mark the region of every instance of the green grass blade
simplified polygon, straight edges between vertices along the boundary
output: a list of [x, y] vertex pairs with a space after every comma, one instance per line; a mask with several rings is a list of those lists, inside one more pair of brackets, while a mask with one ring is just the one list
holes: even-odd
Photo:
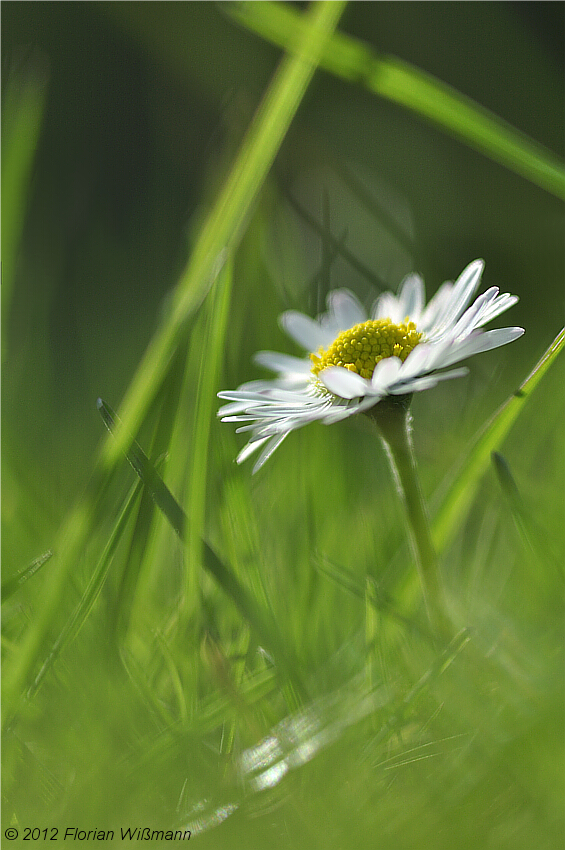
[[396, 607], [394, 599], [370, 576], [365, 576], [365, 582], [352, 571], [341, 565], [337, 565], [325, 556], [319, 556], [315, 559], [314, 564], [320, 574], [329, 579], [345, 591], [363, 601], [366, 608], [369, 606], [376, 611], [398, 622], [411, 631], [415, 630], [428, 640], [432, 639], [431, 632], [414, 617], [405, 617]]
[[[182, 509], [153, 466], [139, 444], [134, 439], [126, 454], [127, 460], [146, 487], [154, 502], [164, 514], [177, 534], [182, 538], [186, 522], [186, 517]], [[103, 400], [99, 398], [97, 405], [105, 424], [110, 432], [114, 433], [119, 421], [117, 416]]]
[[366, 595], [366, 584], [360, 577], [351, 570], [333, 563], [326, 557], [319, 556], [315, 559], [314, 564], [318, 571], [324, 576], [332, 581], [344, 590], [359, 599], [364, 600]]
[[[186, 529], [185, 541], [186, 551], [186, 562], [184, 586], [186, 600], [192, 600], [197, 596], [198, 566], [202, 557], [202, 540], [205, 534], [206, 499], [211, 429], [209, 424], [214, 421], [217, 404], [216, 392], [225, 349], [225, 337], [228, 324], [233, 277], [233, 263], [230, 258], [226, 263], [214, 292], [208, 299], [206, 321], [203, 339], [195, 367], [199, 373], [191, 432], [191, 452], [188, 464], [186, 503], [190, 512], [190, 527]], [[187, 385], [184, 392], [190, 395], [194, 395], [194, 371], [187, 369]], [[176, 443], [181, 438], [186, 445], [186, 423], [179, 420]], [[183, 612], [184, 616], [191, 616], [190, 604]]]
[[102, 589], [109, 571], [115, 551], [122, 537], [137, 497], [142, 485], [138, 482], [129, 495], [121, 511], [113, 531], [83, 594], [79, 603], [57, 638], [49, 654], [42, 665], [28, 693], [28, 698], [35, 692], [54, 663], [66, 647], [75, 639], [90, 613]]
[[[206, 541], [202, 540], [202, 564], [220, 586], [257, 633], [258, 637], [271, 649], [281, 664], [296, 679], [297, 661], [289, 658], [291, 654], [283, 642], [273, 619], [262, 609], [233, 572], [223, 561]], [[179, 537], [184, 541], [188, 524], [188, 518], [137, 442], [133, 441], [131, 448], [126, 453], [127, 459], [145, 486], [152, 499], [165, 516]], [[113, 433], [117, 420], [117, 415], [100, 399], [98, 405], [106, 425]], [[189, 568], [197, 568], [192, 563]]]
[[492, 452], [492, 460], [501, 488], [505, 495], [517, 530], [526, 550], [532, 557], [538, 569], [542, 564], [545, 572], [550, 568], [561, 583], [565, 577], [564, 566], [550, 549], [548, 534], [544, 533], [525, 504], [507, 461], [499, 452]]
[[481, 432], [466, 456], [464, 461], [451, 483], [439, 509], [432, 522], [432, 535], [436, 548], [440, 552], [445, 548], [469, 507], [474, 497], [480, 480], [489, 465], [492, 453], [500, 448], [507, 434], [515, 422], [540, 380], [552, 364], [565, 344], [565, 328], [557, 336], [521, 386], [494, 415]]
[[50, 550], [36, 558], [28, 565], [11, 577], [2, 582], [1, 589], [1, 598], [2, 604], [23, 584], [33, 576], [52, 556], [53, 552]]
[[8, 339], [7, 324], [10, 313], [9, 308], [12, 297], [18, 252], [24, 221], [31, 175], [42, 124], [46, 95], [46, 71], [36, 57], [21, 69], [8, 75], [2, 120], [2, 320], [3, 347], [7, 346]]
[[198, 307], [220, 271], [228, 251], [237, 247], [256, 199], [319, 62], [325, 43], [333, 32], [346, 5], [343, 1], [321, 0], [311, 6], [305, 16], [306, 27], [294, 54], [283, 58], [250, 126], [228, 177], [202, 228], [187, 266], [173, 294], [172, 308], [157, 330], [144, 355], [121, 407], [122, 428], [116, 433], [114, 440], [106, 439], [87, 491], [70, 513], [60, 533], [57, 549], [61, 554], [46, 591], [45, 603], [27, 632], [19, 651], [4, 669], [4, 707], [9, 715], [25, 688], [39, 655], [44, 636], [47, 632], [69, 574], [81, 554], [94, 523], [99, 497], [128, 442], [128, 433], [136, 433], [167, 373], [172, 358], [183, 336], [187, 321]]
[[[560, 198], [565, 198], [565, 169], [562, 162], [549, 151], [477, 103], [432, 76], [399, 59], [378, 53], [366, 44], [340, 32], [336, 32], [326, 46], [319, 65], [337, 76], [363, 86], [373, 93], [399, 104], [431, 121], [450, 134], [537, 185]], [[290, 5], [278, 2], [244, 2], [226, 5], [229, 14], [249, 29], [281, 47], [295, 42], [304, 31], [304, 23], [299, 15]]]

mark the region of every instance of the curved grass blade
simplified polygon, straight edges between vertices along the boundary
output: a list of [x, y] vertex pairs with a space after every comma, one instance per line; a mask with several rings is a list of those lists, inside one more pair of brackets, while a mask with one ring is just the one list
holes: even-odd
[[[364, 87], [375, 94], [401, 105], [439, 126], [456, 138], [558, 197], [565, 198], [565, 169], [562, 162], [549, 151], [471, 99], [430, 75], [397, 58], [380, 54], [363, 42], [340, 32], [335, 32], [324, 48], [320, 62], [321, 67], [339, 77]], [[242, 2], [224, 5], [225, 10], [240, 23], [276, 45], [284, 47], [295, 44], [304, 31], [304, 23], [299, 14], [288, 4], [277, 2]]]

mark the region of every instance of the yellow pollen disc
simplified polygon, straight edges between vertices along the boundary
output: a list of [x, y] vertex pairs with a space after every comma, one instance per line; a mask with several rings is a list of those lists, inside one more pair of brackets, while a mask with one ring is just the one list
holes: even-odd
[[416, 325], [407, 319], [401, 324], [393, 324], [389, 318], [368, 320], [340, 333], [328, 349], [320, 348], [317, 353], [309, 355], [313, 364], [312, 371], [315, 376], [330, 366], [342, 366], [366, 379], [370, 379], [377, 363], [386, 357], [397, 356], [404, 362], [423, 336], [416, 329]]

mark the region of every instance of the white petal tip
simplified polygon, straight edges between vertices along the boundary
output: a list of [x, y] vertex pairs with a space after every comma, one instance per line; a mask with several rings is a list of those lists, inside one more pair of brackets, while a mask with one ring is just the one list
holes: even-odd
[[331, 366], [319, 373], [319, 377], [328, 390], [341, 398], [349, 400], [356, 398], [365, 396], [370, 389], [370, 383], [356, 373], [340, 366]]

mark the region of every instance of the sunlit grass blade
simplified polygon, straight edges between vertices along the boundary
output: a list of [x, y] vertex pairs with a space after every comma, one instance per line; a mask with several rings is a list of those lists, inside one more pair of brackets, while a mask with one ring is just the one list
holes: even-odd
[[537, 385], [554, 361], [565, 344], [565, 328], [558, 335], [520, 387], [494, 415], [480, 433], [467, 453], [462, 464], [453, 477], [432, 522], [432, 536], [438, 551], [443, 551], [466, 513], [474, 497], [480, 480], [489, 465], [492, 452], [498, 450], [528, 401]]
[[15, 575], [2, 582], [1, 589], [1, 594], [2, 604], [13, 595], [13, 593], [35, 574], [53, 555], [53, 552], [50, 550], [35, 559]]
[[[565, 198], [565, 169], [562, 162], [543, 147], [474, 101], [432, 76], [397, 58], [380, 54], [365, 43], [343, 33], [336, 31], [325, 47], [319, 65], [334, 74], [417, 113], [475, 149], [560, 198]], [[277, 45], [286, 47], [297, 42], [303, 32], [304, 22], [291, 5], [278, 2], [244, 2], [225, 5], [227, 12], [246, 27]]]
[[[204, 568], [209, 572], [245, 618], [256, 631], [258, 636], [274, 654], [285, 669], [296, 681], [297, 677], [297, 661], [290, 662], [292, 654], [284, 645], [274, 621], [255, 601], [233, 572], [222, 560], [208, 543], [202, 540], [203, 551], [202, 560]], [[126, 453], [127, 459], [136, 473], [144, 484], [148, 493], [167, 519], [181, 540], [184, 540], [188, 522], [188, 518], [138, 443], [133, 441], [131, 447]], [[117, 421], [117, 415], [99, 398], [98, 406], [107, 427], [113, 432]], [[188, 567], [194, 569], [198, 566], [193, 564]]]
[[47, 89], [47, 70], [44, 66], [45, 60], [38, 56], [31, 56], [28, 61], [8, 72], [3, 100], [2, 125], [2, 342], [4, 349], [8, 343], [8, 321], [18, 252], [24, 220], [31, 175], [42, 124]]
[[[100, 497], [132, 434], [137, 432], [164, 380], [174, 355], [185, 334], [187, 322], [197, 309], [222, 268], [228, 252], [237, 247], [247, 224], [250, 212], [315, 71], [325, 43], [335, 29], [346, 4], [341, 1], [321, 0], [311, 5], [305, 16], [306, 26], [298, 43], [293, 41], [294, 53], [283, 58], [248, 130], [228, 176], [201, 229], [188, 263], [171, 298], [171, 307], [159, 326], [144, 355], [120, 409], [123, 425], [112, 438], [105, 441], [87, 491], [70, 512], [62, 528], [55, 548], [60, 554], [46, 591], [44, 605], [28, 629], [20, 647], [4, 670], [4, 707], [8, 715], [25, 689], [41, 651], [41, 646], [57, 608], [70, 572], [84, 550], [86, 541], [93, 528]], [[175, 517], [175, 507], [169, 503], [171, 518]], [[176, 516], [177, 525], [183, 518]]]

